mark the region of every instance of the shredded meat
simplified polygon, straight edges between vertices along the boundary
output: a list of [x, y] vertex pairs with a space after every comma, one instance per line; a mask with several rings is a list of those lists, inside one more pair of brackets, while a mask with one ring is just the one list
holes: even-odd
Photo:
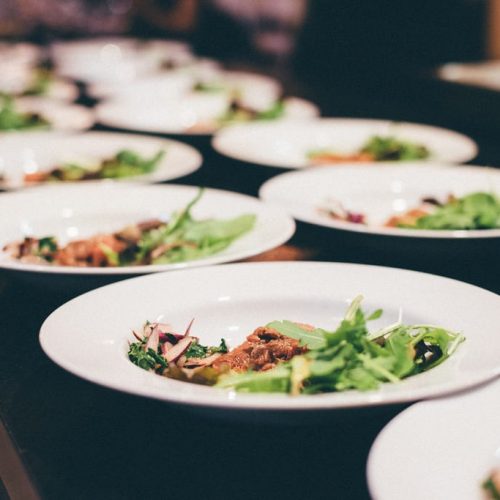
[[397, 227], [400, 225], [410, 225], [408, 226], [414, 225], [419, 218], [429, 214], [429, 212], [421, 208], [415, 208], [417, 209], [412, 209], [408, 211], [401, 215], [392, 216], [385, 224], [386, 227]]
[[282, 361], [287, 361], [296, 355], [306, 352], [308, 348], [299, 345], [299, 341], [283, 335], [271, 328], [263, 327], [259, 327], [252, 334], [248, 336], [245, 342], [228, 353], [221, 356], [212, 364], [213, 368], [220, 370], [227, 367], [233, 370], [241, 372], [249, 370], [260, 371], [268, 370], [272, 368]]
[[59, 265], [74, 266], [101, 266], [108, 265], [105, 253], [102, 249], [101, 244], [105, 245], [112, 250], [116, 252], [122, 252], [126, 245], [112, 235], [101, 235], [88, 239], [71, 242], [56, 253], [55, 259]]

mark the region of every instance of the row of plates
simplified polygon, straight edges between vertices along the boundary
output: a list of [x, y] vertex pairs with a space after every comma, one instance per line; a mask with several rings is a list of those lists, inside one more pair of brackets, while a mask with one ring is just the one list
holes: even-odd
[[[498, 381], [473, 392], [464, 392], [500, 375], [500, 343], [495, 327], [500, 323], [500, 297], [479, 288], [445, 278], [403, 270], [349, 264], [284, 262], [280, 263], [238, 264], [157, 274], [117, 283], [82, 295], [53, 312], [41, 327], [40, 340], [46, 354], [63, 368], [87, 380], [123, 392], [221, 412], [236, 410], [299, 413], [303, 421], [312, 411], [367, 407], [441, 397], [439, 401], [419, 403], [398, 416], [379, 436], [370, 455], [367, 474], [374, 499], [427, 498], [482, 499], [480, 483], [497, 462]], [[221, 131], [212, 142], [218, 151], [233, 158], [273, 167], [304, 168], [308, 149], [324, 148], [355, 150], [371, 135], [388, 134], [427, 145], [431, 152], [430, 162], [410, 165], [349, 165], [302, 170], [275, 177], [261, 187], [260, 200], [233, 193], [209, 189], [194, 211], [197, 217], [223, 217], [255, 212], [258, 222], [254, 231], [217, 256], [184, 265], [149, 267], [147, 272], [241, 260], [286, 242], [294, 232], [293, 218], [318, 225], [361, 232], [412, 237], [499, 237], [499, 231], [433, 232], [386, 229], [380, 223], [396, 211], [405, 211], [425, 196], [463, 195], [474, 190], [500, 191], [500, 177], [495, 170], [447, 166], [436, 162], [465, 162], [476, 156], [477, 148], [470, 139], [450, 131], [408, 124], [352, 120], [324, 120], [305, 123], [287, 122], [238, 126]], [[361, 292], [367, 299], [369, 309], [383, 307], [388, 323], [402, 316], [412, 322], [438, 324], [463, 332], [467, 340], [450, 360], [430, 371], [371, 392], [348, 392], [292, 397], [234, 393], [158, 377], [131, 364], [126, 357], [130, 329], [149, 319], [185, 326], [194, 315], [203, 343], [215, 343], [222, 336], [234, 347], [257, 326], [279, 317], [319, 325], [337, 325], [347, 304]], [[97, 97], [116, 96], [96, 109], [100, 121], [113, 127], [163, 133], [184, 133], [201, 115], [211, 118], [227, 107], [227, 96], [205, 95], [197, 99], [137, 99], [116, 87], [116, 73], [124, 80], [152, 71], [151, 77], [142, 78], [140, 95], [149, 95], [166, 82], [152, 74], [167, 49], [173, 57], [190, 58], [189, 49], [181, 44], [142, 46], [121, 40], [107, 41], [105, 45], [76, 43], [53, 47], [53, 57], [62, 75], [93, 83], [88, 87]], [[39, 188], [0, 196], [0, 211], [10, 215], [0, 234], [0, 245], [19, 238], [22, 233], [54, 234], [63, 240], [115, 229], [132, 221], [169, 214], [194, 196], [197, 189], [185, 186], [144, 186], [103, 182]], [[8, 178], [17, 178], [28, 169], [46, 168], [63, 159], [93, 160], [113, 153], [123, 144], [145, 155], [164, 147], [169, 153], [153, 175], [139, 180], [150, 182], [175, 178], [193, 172], [203, 161], [197, 151], [178, 142], [135, 136], [91, 133], [82, 135], [28, 134], [0, 138], [0, 160]], [[322, 216], [319, 209], [329, 197], [344, 203], [349, 210], [368, 214], [369, 225], [344, 223]], [[21, 265], [2, 255], [0, 266], [24, 273], [38, 270], [48, 275], [68, 272], [67, 268]], [[318, 110], [308, 102], [293, 100], [288, 105], [302, 118], [314, 117]], [[75, 273], [144, 273], [146, 269], [84, 269]], [[92, 82], [91, 74], [97, 67], [99, 77]], [[47, 106], [47, 114], [58, 106]]]

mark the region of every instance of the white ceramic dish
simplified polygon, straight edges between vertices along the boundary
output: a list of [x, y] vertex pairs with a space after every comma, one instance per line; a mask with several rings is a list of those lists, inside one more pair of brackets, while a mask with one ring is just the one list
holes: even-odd
[[88, 84], [86, 89], [88, 94], [96, 99], [115, 98], [136, 99], [139, 93], [139, 99], [142, 99], [149, 94], [159, 92], [161, 96], [172, 97], [181, 95], [192, 88], [193, 85], [200, 79], [210, 79], [220, 72], [220, 64], [214, 60], [202, 58], [201, 59], [191, 56], [185, 60], [177, 61], [176, 66], [172, 69], [162, 69], [151, 75], [140, 78], [126, 86], [119, 82], [99, 82]]
[[4, 189], [17, 189], [26, 186], [23, 181], [23, 174], [49, 170], [64, 163], [73, 163], [92, 166], [97, 164], [104, 159], [112, 157], [121, 150], [129, 149], [145, 157], [152, 157], [161, 150], [165, 151], [165, 155], [153, 172], [145, 175], [124, 178], [118, 180], [128, 182], [143, 182], [152, 183], [170, 180], [190, 174], [202, 165], [202, 156], [197, 150], [185, 144], [175, 141], [137, 135], [100, 132], [91, 132], [80, 134], [67, 134], [55, 132], [35, 132], [0, 136], [0, 172], [4, 178], [0, 185]]
[[443, 80], [466, 85], [481, 87], [496, 91], [500, 91], [500, 60], [491, 60], [489, 61], [474, 63], [449, 63], [438, 68], [437, 73], [438, 77]]
[[500, 381], [495, 381], [481, 388], [452, 397], [416, 404], [400, 414], [387, 425], [374, 442], [368, 459], [367, 474], [370, 491], [374, 500], [420, 500], [424, 498], [431, 500], [451, 499], [456, 500], [484, 500], [488, 498], [481, 486], [493, 469], [500, 467], [500, 435], [498, 423], [500, 419]]
[[56, 43], [51, 46], [51, 55], [56, 65], [58, 74], [77, 80], [88, 82], [95, 82], [126, 83], [150, 74], [159, 69], [162, 63], [173, 57], [179, 57], [186, 54], [190, 57], [189, 46], [181, 42], [164, 40], [141, 41], [136, 38], [96, 38]]
[[358, 151], [369, 138], [375, 135], [390, 135], [426, 146], [432, 154], [426, 161], [460, 163], [468, 161], [477, 155], [477, 146], [470, 138], [453, 131], [425, 125], [377, 120], [325, 118], [307, 124], [293, 123], [258, 123], [242, 126], [236, 126], [220, 131], [213, 141], [214, 148], [219, 152], [232, 158], [268, 166], [288, 168], [302, 168], [309, 165], [308, 152], [318, 149], [331, 149], [341, 154], [350, 154]]
[[[184, 207], [199, 192], [197, 187], [175, 185], [147, 186], [110, 182], [88, 182], [61, 186], [46, 186], [20, 192], [3, 194], [0, 198], [0, 214], [10, 214], [0, 230], [0, 249], [8, 242], [19, 241], [25, 235], [42, 236], [54, 234], [62, 243], [120, 229], [132, 223], [155, 218], [168, 219], [172, 213]], [[119, 275], [142, 274], [228, 262], [253, 256], [276, 247], [288, 240], [294, 232], [294, 222], [279, 208], [271, 207], [255, 198], [227, 191], [208, 189], [192, 211], [194, 218], [231, 218], [243, 214], [254, 214], [258, 217], [254, 229], [237, 240], [224, 251], [205, 258], [175, 264], [111, 267], [76, 267], [27, 264], [11, 258], [6, 252], [0, 252], [0, 268], [35, 273], [70, 275]]]
[[[424, 168], [414, 163], [397, 165], [380, 163], [375, 165], [363, 166], [358, 164], [312, 168], [307, 170], [291, 172], [274, 177], [265, 183], [260, 190], [260, 198], [279, 205], [298, 220], [327, 227], [370, 234], [420, 238], [500, 238], [500, 229], [476, 230], [418, 230], [384, 227], [383, 225], [391, 216], [403, 213], [420, 205], [422, 198], [429, 197], [445, 199], [450, 193], [461, 196], [477, 191], [483, 191], [500, 193], [500, 170], [489, 168], [429, 164]], [[327, 207], [330, 202], [339, 202], [348, 211], [365, 215], [366, 224], [359, 224], [335, 219], [321, 212], [321, 207]]]
[[[276, 262], [219, 266], [176, 273], [166, 273], [125, 281], [92, 291], [69, 302], [54, 312], [42, 325], [40, 337], [42, 348], [52, 360], [75, 375], [113, 389], [175, 403], [224, 409], [279, 410], [298, 411], [347, 408], [407, 402], [440, 396], [474, 386], [496, 376], [500, 370], [500, 342], [497, 326], [500, 321], [500, 297], [483, 289], [442, 277], [398, 269], [338, 263]], [[384, 317], [373, 324], [372, 329], [394, 322], [402, 312], [404, 322], [442, 325], [464, 334], [466, 339], [453, 356], [434, 369], [394, 384], [383, 384], [378, 390], [365, 392], [353, 391], [316, 395], [293, 396], [266, 394], [244, 394], [167, 379], [133, 365], [127, 358], [128, 342], [131, 338], [131, 329], [140, 327], [146, 320], [166, 322], [181, 330], [195, 316], [192, 333], [199, 336], [201, 342], [211, 345], [225, 338], [230, 346], [236, 346], [257, 327], [276, 319], [285, 319], [334, 328], [344, 315], [348, 303], [361, 292], [366, 297], [365, 310], [384, 309]]]
[[[83, 106], [73, 104], [69, 104], [52, 99], [43, 97], [23, 97], [15, 100], [16, 104], [16, 110], [22, 112], [39, 113], [51, 123], [51, 130], [64, 131], [80, 131], [88, 129], [92, 127], [95, 121], [93, 111]], [[6, 133], [10, 134], [22, 131], [1, 131], [0, 134]]]
[[280, 96], [282, 91], [281, 86], [277, 81], [269, 77], [252, 73], [221, 71], [209, 65], [200, 63], [183, 69], [159, 73], [135, 81], [126, 86], [113, 86], [94, 85], [90, 87], [90, 94], [97, 96], [110, 96], [114, 99], [127, 100], [141, 105], [154, 106], [160, 101], [179, 98], [191, 91], [196, 84], [201, 83], [210, 86], [213, 90], [195, 92], [188, 97], [197, 100], [210, 99], [215, 95], [216, 99], [226, 99], [238, 94], [240, 102], [244, 105], [257, 110], [264, 110], [270, 107]]
[[[222, 93], [210, 93], [192, 92], [178, 99], [155, 99], [146, 98], [140, 102], [123, 99], [110, 100], [102, 103], [96, 109], [99, 122], [105, 125], [123, 129], [159, 133], [198, 135], [209, 135], [215, 132], [218, 127], [214, 122], [226, 112], [231, 104], [228, 96]], [[319, 114], [318, 108], [310, 102], [295, 98], [286, 98], [285, 103], [285, 114], [279, 121], [309, 120]], [[203, 127], [191, 128], [202, 123]]]

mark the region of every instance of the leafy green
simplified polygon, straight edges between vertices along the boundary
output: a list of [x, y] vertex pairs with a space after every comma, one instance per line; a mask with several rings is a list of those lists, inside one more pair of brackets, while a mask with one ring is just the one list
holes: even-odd
[[161, 371], [168, 367], [168, 364], [166, 360], [151, 348], [145, 349], [146, 340], [131, 343], [129, 347], [128, 356], [131, 361], [138, 366], [146, 370], [150, 370]]
[[193, 341], [187, 350], [185, 354], [186, 358], [203, 358], [211, 355], [217, 353], [227, 353], [228, 351], [227, 346], [224, 339], [221, 339], [220, 346], [204, 346], [200, 344], [197, 340]]
[[371, 154], [375, 161], [407, 161], [424, 159], [430, 157], [430, 152], [425, 146], [402, 140], [392, 136], [372, 136], [362, 148], [360, 152]]
[[201, 197], [204, 190], [200, 190], [194, 199], [181, 211], [175, 214], [167, 225], [145, 232], [138, 244], [138, 251], [134, 258], [135, 261], [141, 261], [156, 248], [164, 245], [165, 251], [152, 259], [152, 264], [160, 264], [173, 263], [205, 257], [221, 251], [228, 247], [231, 243], [254, 227], [256, 219], [255, 215], [247, 214], [231, 219], [222, 220], [218, 219], [194, 220], [191, 214], [191, 210]]
[[496, 500], [500, 500], [500, 493], [496, 487], [491, 477], [484, 481], [483, 484], [483, 488], [487, 493], [491, 499]]
[[350, 305], [343, 320], [333, 332], [317, 328], [309, 332], [298, 325], [288, 321], [273, 322], [268, 325], [283, 334], [299, 340], [308, 347], [309, 351], [277, 366], [266, 372], [229, 373], [220, 376], [217, 387], [232, 388], [238, 391], [255, 392], [285, 392], [310, 394], [354, 389], [363, 391], [376, 389], [383, 382], [395, 383], [404, 378], [427, 370], [447, 359], [464, 339], [463, 335], [430, 325], [393, 325], [374, 334], [370, 334], [366, 324], [369, 319], [378, 319], [383, 312], [379, 309], [367, 317], [360, 308], [361, 297], [357, 297]]
[[275, 321], [268, 324], [267, 327], [275, 329], [280, 333], [291, 338], [299, 340], [301, 345], [305, 345], [311, 349], [315, 349], [325, 346], [324, 332], [320, 329], [306, 330], [295, 322], [288, 321], [284, 320], [285, 321]]
[[433, 213], [423, 216], [417, 219], [414, 225], [399, 225], [398, 227], [412, 228], [416, 229], [449, 230], [486, 229], [500, 228], [500, 201], [499, 197], [493, 194], [481, 192], [475, 192], [460, 198], [453, 199], [442, 206], [437, 208]]
[[120, 151], [114, 156], [108, 159], [103, 160], [96, 168], [88, 168], [77, 164], [71, 163], [64, 164], [50, 172], [47, 178], [48, 181], [74, 181], [96, 179], [103, 179], [107, 178], [116, 179], [148, 174], [154, 170], [166, 153], [162, 150], [158, 151], [153, 157], [147, 158], [142, 157], [134, 151], [125, 149]]
[[273, 103], [269, 108], [261, 111], [256, 111], [241, 105], [237, 102], [234, 102], [229, 108], [218, 120], [219, 125], [226, 125], [234, 123], [238, 123], [256, 120], [274, 120], [282, 117], [285, 112], [285, 104], [281, 99]]
[[11, 96], [4, 95], [0, 97], [2, 101], [0, 105], [0, 130], [20, 130], [38, 128], [47, 128], [50, 124], [45, 118], [35, 113], [24, 113], [16, 110], [14, 101]]

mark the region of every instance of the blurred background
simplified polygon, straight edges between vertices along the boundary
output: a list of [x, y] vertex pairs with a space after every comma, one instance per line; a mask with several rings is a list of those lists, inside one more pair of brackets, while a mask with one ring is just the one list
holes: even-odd
[[[459, 121], [471, 110], [447, 109], [448, 94], [440, 89], [421, 88], [423, 77], [439, 64], [460, 61], [477, 61], [500, 56], [500, 2], [496, 0], [363, 0], [354, 2], [350, 0], [203, 0], [1, 0], [0, 5], [0, 38], [14, 41], [22, 39], [44, 44], [55, 40], [106, 35], [128, 35], [146, 38], [175, 38], [190, 41], [197, 53], [240, 66], [252, 65], [300, 85], [305, 84], [308, 92], [325, 104], [324, 114], [360, 113], [384, 116], [384, 107], [396, 101], [403, 101], [403, 108], [398, 103], [397, 112], [405, 114], [404, 101], [426, 98], [431, 108], [436, 106], [439, 116], [446, 111]], [[481, 114], [480, 121], [484, 121], [486, 113]], [[478, 118], [467, 116], [473, 121]]]

